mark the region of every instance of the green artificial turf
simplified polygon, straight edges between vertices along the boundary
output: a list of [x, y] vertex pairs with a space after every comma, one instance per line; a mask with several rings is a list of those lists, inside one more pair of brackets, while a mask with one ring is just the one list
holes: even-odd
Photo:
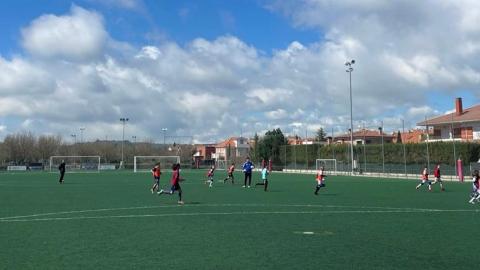
[[[313, 175], [306, 175], [274, 173], [270, 175], [269, 191], [264, 193], [262, 188], [242, 188], [242, 174], [237, 172], [235, 185], [215, 182], [212, 188], [204, 184], [206, 171], [184, 171], [181, 176], [187, 180], [182, 183], [185, 205], [177, 206], [177, 195], [152, 195], [149, 189], [152, 181], [150, 173], [108, 173], [67, 174], [65, 184], [59, 185], [56, 174], [44, 173], [0, 174], [0, 269], [476, 269], [480, 262], [478, 255], [480, 216], [480, 205], [467, 204], [472, 183], [445, 183], [446, 191], [442, 193], [436, 185], [432, 193], [425, 189], [415, 190], [416, 181], [378, 178], [327, 177], [326, 186], [317, 197], [313, 194], [315, 183]], [[169, 187], [169, 173], [163, 173], [161, 183], [164, 188]], [[215, 179], [222, 180], [226, 173], [218, 170]], [[254, 173], [254, 182], [258, 181], [259, 175]]]

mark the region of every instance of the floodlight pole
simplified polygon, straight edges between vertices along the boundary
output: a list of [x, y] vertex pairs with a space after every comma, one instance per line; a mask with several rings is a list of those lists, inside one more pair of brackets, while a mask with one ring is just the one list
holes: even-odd
[[125, 126], [127, 121], [128, 123], [129, 119], [127, 118], [120, 118], [120, 122], [121, 121], [123, 125], [122, 132], [122, 137], [121, 154], [121, 167], [124, 167], [124, 153], [125, 131]]
[[83, 143], [83, 133], [85, 129], [85, 127], [81, 127], [80, 130], [80, 142]]
[[77, 137], [76, 134], [71, 134], [70, 136], [74, 139], [74, 143], [72, 148], [73, 148], [74, 153], [76, 154], [76, 151], [75, 150], [77, 141], [76, 138]]
[[168, 128], [162, 128], [163, 134], [163, 144], [165, 147], [166, 141], [166, 139], [165, 141], [166, 137], [166, 131], [168, 131]]
[[381, 138], [382, 152], [382, 173], [385, 174], [385, 159], [384, 148], [384, 144], [383, 127], [383, 120], [381, 123], [381, 126], [378, 128], [381, 134]]
[[[402, 140], [403, 151], [404, 165], [404, 170], [405, 176], [407, 176], [407, 172], [406, 157], [406, 152], [405, 143], [403, 139]], [[402, 119], [402, 130], [404, 137], [405, 135], [405, 126], [404, 119]], [[401, 137], [402, 139], [402, 136]]]
[[349, 80], [350, 100], [350, 135], [351, 143], [350, 147], [351, 153], [351, 170], [352, 176], [354, 173], [354, 163], [353, 144], [353, 108], [352, 89], [352, 74], [353, 70], [352, 66], [355, 62], [355, 60], [350, 60], [352, 61], [348, 61], [344, 64], [347, 66], [346, 72], [349, 73]]
[[363, 143], [364, 164], [364, 170], [365, 174], [367, 172], [367, 168], [366, 153], [366, 136], [365, 132], [366, 134], [365, 121], [363, 124], [363, 136], [364, 138]]
[[134, 139], [133, 148], [133, 156], [135, 156], [135, 152], [136, 142], [137, 136], [133, 135], [135, 136], [132, 136], [133, 141]]

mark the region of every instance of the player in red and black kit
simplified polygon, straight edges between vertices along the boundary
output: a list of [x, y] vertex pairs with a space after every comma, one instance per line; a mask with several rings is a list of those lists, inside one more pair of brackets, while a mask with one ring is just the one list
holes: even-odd
[[232, 163], [228, 170], [227, 178], [224, 179], [224, 184], [227, 180], [231, 179], [233, 185], [234, 183], [234, 175], [235, 165], [236, 164]]
[[469, 203], [474, 204], [475, 204], [475, 201], [478, 202], [480, 201], [480, 174], [478, 170], [475, 170], [472, 175], [473, 179], [472, 189], [471, 198], [469, 202]]
[[436, 184], [438, 182], [440, 185], [441, 191], [445, 191], [445, 190], [443, 186], [443, 181], [441, 180], [440, 165], [441, 164], [437, 164], [434, 170], [434, 175], [435, 179], [433, 183], [432, 182], [432, 186]]
[[182, 200], [182, 190], [179, 183], [180, 181], [180, 164], [177, 163], [172, 166], [171, 190], [169, 192], [165, 192], [162, 190], [160, 190], [159, 195], [162, 194], [173, 195], [176, 190], [178, 193], [179, 199], [178, 204], [184, 204], [184, 202]]

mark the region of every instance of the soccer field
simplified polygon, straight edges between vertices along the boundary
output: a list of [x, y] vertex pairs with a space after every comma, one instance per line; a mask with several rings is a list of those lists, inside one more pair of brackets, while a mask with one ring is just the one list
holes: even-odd
[[[313, 175], [301, 175], [273, 173], [270, 177], [269, 192], [264, 192], [262, 188], [242, 188], [243, 181], [241, 173], [236, 173], [237, 181], [234, 185], [215, 182], [213, 189], [205, 185], [205, 171], [183, 171], [181, 176], [187, 180], [182, 183], [185, 205], [177, 206], [177, 196], [153, 195], [149, 191], [152, 180], [150, 174], [116, 173], [67, 174], [65, 185], [57, 184], [57, 174], [41, 173], [0, 174], [0, 269], [476, 269], [480, 262], [478, 255], [480, 216], [480, 205], [467, 204], [472, 183], [446, 183], [446, 192], [440, 192], [437, 185], [431, 193], [425, 189], [415, 190], [416, 181], [372, 178], [327, 177], [326, 186], [317, 197], [313, 194], [315, 183]], [[170, 173], [163, 173], [161, 183], [163, 188], [169, 186]], [[216, 181], [224, 178], [224, 171], [216, 174]], [[254, 173], [254, 183], [260, 178]]]

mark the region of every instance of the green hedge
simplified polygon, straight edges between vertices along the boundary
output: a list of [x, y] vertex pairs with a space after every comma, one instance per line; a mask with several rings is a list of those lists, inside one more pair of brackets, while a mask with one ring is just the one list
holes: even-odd
[[[310, 164], [319, 158], [334, 158], [341, 162], [348, 162], [350, 159], [350, 147], [347, 143], [342, 145], [294, 145], [282, 146], [280, 150], [279, 156], [274, 159], [282, 163], [305, 163], [307, 160]], [[453, 153], [453, 143], [449, 142], [428, 143], [430, 164], [436, 163], [449, 164], [454, 162]], [[382, 144], [372, 144], [370, 145], [358, 145], [354, 146], [354, 155], [356, 160], [363, 162], [366, 156], [367, 163], [382, 163]], [[455, 142], [456, 157], [462, 159], [464, 163], [478, 161], [480, 157], [480, 144], [476, 143], [463, 143]], [[406, 160], [408, 164], [425, 164], [427, 160], [427, 146], [424, 142], [417, 144], [405, 144]], [[384, 144], [385, 158], [385, 163], [400, 164], [404, 164], [403, 148], [403, 144], [390, 144]]]

